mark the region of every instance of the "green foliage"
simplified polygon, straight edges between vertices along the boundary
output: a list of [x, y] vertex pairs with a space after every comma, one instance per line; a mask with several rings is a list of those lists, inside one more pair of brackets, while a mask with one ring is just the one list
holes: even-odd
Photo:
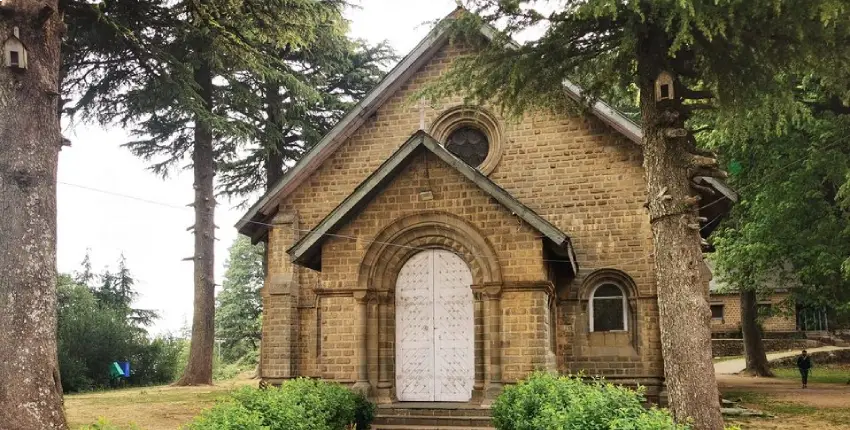
[[144, 344], [133, 357], [130, 382], [133, 385], [153, 385], [173, 382], [185, 367], [186, 361], [182, 359], [185, 355], [184, 351], [188, 351], [188, 340], [171, 336], [161, 336], [153, 339]]
[[788, 308], [798, 304], [813, 308], [829, 308], [845, 319], [850, 315], [850, 274], [843, 270], [850, 260], [850, 202], [844, 197], [850, 189], [850, 153], [846, 149], [846, 142], [850, 134], [850, 115], [818, 111], [809, 107], [813, 98], [829, 98], [821, 90], [800, 97], [794, 102], [805, 115], [779, 130], [767, 130], [758, 126], [758, 119], [754, 117], [746, 131], [746, 138], [742, 138], [740, 130], [723, 128], [710, 134], [705, 141], [729, 160], [737, 160], [742, 166], [741, 172], [731, 177], [730, 182], [739, 192], [742, 200], [733, 208], [732, 215], [714, 235], [712, 239], [717, 249], [715, 259], [720, 276], [735, 287], [754, 288], [763, 293], [778, 284], [793, 288], [793, 299]]
[[355, 397], [355, 425], [354, 430], [368, 430], [372, 421], [374, 420], [377, 406], [361, 393], [357, 393]]
[[184, 341], [168, 337], [149, 339], [143, 325], [150, 322], [150, 318], [138, 318], [142, 313], [132, 308], [133, 287], [134, 282], [122, 259], [117, 277], [107, 270], [99, 276], [92, 274], [88, 256], [81, 271], [75, 279], [68, 275], [60, 275], [57, 284], [57, 330], [59, 366], [63, 390], [67, 392], [83, 391], [112, 386], [116, 381], [110, 380], [108, 368], [113, 362], [128, 360], [131, 364], [131, 376], [125, 381], [132, 385], [146, 385], [167, 383], [173, 381], [180, 366], [179, 360]]
[[221, 356], [225, 362], [232, 363], [249, 354], [256, 354], [261, 336], [261, 324], [262, 304], [260, 292], [264, 280], [263, 265], [263, 247], [252, 245], [249, 238], [240, 235], [230, 247], [222, 289], [216, 297], [216, 337], [223, 340], [221, 347]]
[[252, 134], [242, 149], [247, 155], [231, 153], [222, 164], [221, 192], [229, 196], [244, 196], [267, 188], [277, 179], [338, 122], [349, 109], [380, 81], [384, 74], [383, 68], [396, 57], [387, 44], [368, 46], [365, 42], [348, 40], [344, 32], [334, 28], [342, 25], [335, 16], [333, 25], [326, 26], [327, 31], [319, 31], [310, 49], [296, 50], [273, 50], [285, 65], [286, 78], [243, 80], [238, 84], [252, 86], [254, 95], [234, 104], [231, 108], [253, 122]]
[[560, 377], [545, 373], [536, 373], [516, 385], [507, 387], [494, 403], [492, 411], [494, 424], [497, 429], [502, 430], [575, 429], [599, 430], [606, 429], [653, 430], [659, 429], [682, 430], [690, 428], [685, 425], [675, 423], [668, 411], [657, 409], [647, 409], [643, 407], [644, 399], [641, 393], [598, 380], [586, 382], [577, 377]]
[[[850, 364], [829, 364], [818, 366], [812, 369], [809, 375], [808, 383], [847, 384], [850, 380]], [[775, 374], [778, 378], [798, 381], [802, 378], [797, 367], [787, 367], [772, 369]]]
[[58, 356], [64, 391], [80, 391], [109, 385], [108, 367], [112, 362], [131, 358], [136, 351], [136, 346], [145, 339], [134, 326], [129, 323], [122, 311], [100, 307], [94, 294], [88, 287], [70, 282], [66, 275], [60, 279], [58, 286]]
[[[81, 0], [64, 0], [62, 6], [69, 29], [65, 42], [63, 92], [70, 97], [65, 112], [106, 124], [118, 123], [129, 128], [138, 139], [126, 144], [135, 155], [153, 161], [152, 170], [164, 175], [193, 152], [195, 122], [214, 131], [216, 159], [224, 172], [220, 184], [227, 195], [244, 195], [265, 186], [264, 167], [272, 154], [288, 165], [327, 131], [353, 101], [360, 98], [383, 74], [380, 68], [395, 57], [386, 44], [374, 46], [346, 38], [347, 24], [342, 14], [348, 3], [343, 0], [271, 0], [262, 2], [137, 0], [122, 0], [94, 3]], [[211, 90], [201, 84], [203, 74], [217, 79]]]
[[225, 361], [217, 355], [213, 358], [213, 379], [218, 381], [234, 379], [241, 374], [248, 371], [253, 371], [257, 369], [257, 363], [256, 358], [257, 349], [254, 352], [243, 357], [233, 362], [227, 362]]
[[307, 379], [298, 379], [284, 382], [281, 387], [265, 389], [244, 388], [233, 393], [228, 400], [205, 412], [194, 420], [186, 429], [193, 430], [260, 429], [267, 430], [344, 430], [353, 423], [357, 422], [357, 429], [367, 429], [369, 421], [373, 418], [375, 405], [354, 393], [346, 387], [337, 383]]
[[[452, 34], [477, 48], [477, 52], [457, 63], [438, 86], [427, 91], [434, 97], [463, 91], [474, 102], [488, 101], [515, 115], [542, 106], [561, 107], [572, 102], [566, 98], [561, 84], [566, 78], [582, 85], [588, 98], [602, 97], [616, 102], [624, 99], [623, 89], [655, 79], [660, 70], [672, 71], [687, 87], [710, 91], [717, 106], [723, 106], [726, 113], [740, 112], [764, 101], [765, 94], [774, 94], [777, 100], [787, 96], [789, 89], [775, 76], [784, 71], [823, 68], [827, 62], [833, 71], [849, 63], [844, 41], [848, 35], [846, 2], [839, 0], [766, 0], [740, 1], [606, 0], [534, 1], [468, 0], [463, 2], [474, 14], [464, 14], [449, 24]], [[494, 43], [486, 43], [477, 34], [482, 23], [497, 26]], [[531, 28], [544, 29], [541, 37], [519, 44], [514, 38]]]
[[188, 430], [271, 430], [270, 426], [264, 424], [263, 416], [261, 412], [250, 409], [240, 403], [231, 401], [217, 405], [206, 411], [185, 428]]

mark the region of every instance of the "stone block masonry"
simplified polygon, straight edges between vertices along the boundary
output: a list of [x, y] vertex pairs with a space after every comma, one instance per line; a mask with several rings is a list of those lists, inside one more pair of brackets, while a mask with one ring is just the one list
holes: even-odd
[[[533, 211], [570, 236], [579, 265], [578, 277], [567, 279], [553, 275], [559, 259], [546, 255], [541, 235], [444, 162], [427, 153], [417, 158], [322, 246], [322, 272], [292, 266], [287, 250], [299, 238], [295, 230], [311, 230], [420, 127], [420, 107], [410, 97], [445, 71], [452, 60], [468, 50], [447, 44], [405, 83], [296, 190], [279, 204], [279, 213], [269, 237], [269, 274], [262, 294], [265, 302], [261, 370], [264, 379], [277, 380], [297, 376], [317, 376], [352, 384], [362, 377], [359, 366], [364, 362], [371, 395], [385, 402], [393, 401], [395, 377], [395, 280], [403, 262], [419, 249], [446, 248], [463, 255], [473, 274], [475, 301], [475, 366], [476, 400], [485, 397], [485, 391], [525, 377], [531, 371], [544, 369], [604, 376], [620, 382], [654, 386], [658, 395], [663, 378], [650, 225], [643, 205], [646, 198], [640, 149], [596, 119], [563, 113], [537, 112], [515, 121], [490, 112], [499, 129], [501, 155], [488, 177]], [[589, 326], [590, 291], [598, 284], [592, 275], [602, 269], [616, 270], [628, 279], [628, 330], [621, 332], [591, 332]], [[462, 104], [462, 98], [449, 98], [424, 108], [426, 129], [446, 111]]]

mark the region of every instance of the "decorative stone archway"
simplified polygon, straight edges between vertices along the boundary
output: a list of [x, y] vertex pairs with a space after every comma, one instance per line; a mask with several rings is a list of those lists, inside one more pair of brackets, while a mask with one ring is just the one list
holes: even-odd
[[[473, 399], [481, 399], [485, 392], [499, 392], [501, 381], [499, 318], [501, 313], [499, 298], [502, 282], [502, 276], [498, 257], [492, 246], [475, 227], [455, 215], [442, 212], [423, 212], [396, 220], [379, 233], [368, 247], [360, 264], [357, 289], [365, 293], [359, 302], [363, 313], [367, 308], [367, 296], [378, 296], [377, 333], [369, 333], [369, 327], [360, 327], [366, 332], [360, 347], [361, 362], [357, 385], [368, 392], [373, 386], [378, 389], [372, 393], [380, 402], [389, 402], [397, 400], [394, 384], [395, 352], [395, 303], [393, 299], [399, 272], [410, 258], [423, 250], [434, 249], [446, 250], [460, 257], [470, 270], [476, 303], [475, 337], [480, 340], [475, 347], [476, 375]], [[366, 357], [377, 357], [377, 381], [369, 381], [369, 363], [365, 363]], [[377, 339], [378, 353], [368, 354], [366, 337]]]

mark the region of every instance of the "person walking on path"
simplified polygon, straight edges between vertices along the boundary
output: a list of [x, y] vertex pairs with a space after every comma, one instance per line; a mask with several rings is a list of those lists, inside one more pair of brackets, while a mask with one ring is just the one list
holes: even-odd
[[796, 363], [801, 375], [802, 381], [802, 388], [807, 388], [807, 383], [808, 377], [812, 364], [811, 357], [808, 355], [806, 350], [803, 350], [801, 355], [797, 359]]

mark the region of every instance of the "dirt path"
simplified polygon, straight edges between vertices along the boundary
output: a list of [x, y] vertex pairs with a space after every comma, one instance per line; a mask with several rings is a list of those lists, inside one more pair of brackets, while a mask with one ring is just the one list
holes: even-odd
[[[720, 375], [731, 375], [739, 373], [746, 368], [746, 363], [744, 358], [725, 361], [722, 361], [714, 364], [715, 374]], [[767, 355], [769, 361], [798, 355], [801, 351], [791, 351], [787, 352], [773, 353]], [[825, 346], [827, 347], [812, 348], [807, 351], [811, 353], [823, 351], [830, 351], [846, 349], [850, 349], [845, 347]]]

